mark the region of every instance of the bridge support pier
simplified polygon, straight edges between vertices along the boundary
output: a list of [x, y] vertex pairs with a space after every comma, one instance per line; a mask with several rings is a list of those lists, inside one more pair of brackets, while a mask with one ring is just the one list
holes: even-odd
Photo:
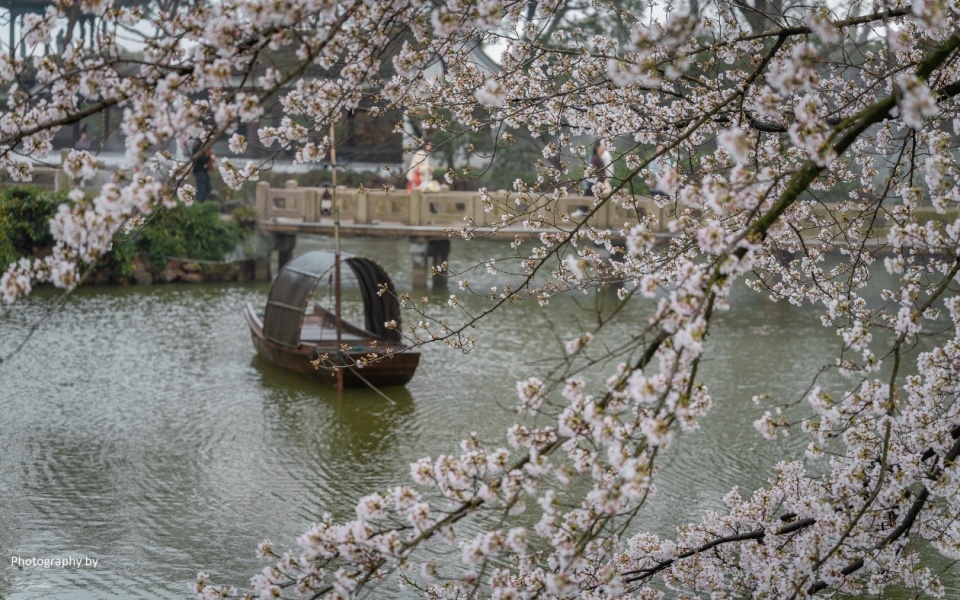
[[[412, 271], [411, 282], [414, 287], [426, 287], [428, 279], [440, 266], [448, 260], [450, 249], [450, 239], [430, 239], [419, 237], [410, 237], [410, 249], [412, 261]], [[437, 272], [432, 278], [434, 286], [445, 286], [447, 281], [446, 276]]]
[[285, 264], [293, 258], [293, 253], [296, 243], [296, 234], [276, 233], [271, 235], [271, 243], [272, 249], [277, 250], [278, 254], [278, 269], [282, 269]]
[[245, 280], [252, 281], [270, 281], [271, 277], [269, 256], [265, 257], [261, 257], [249, 258], [241, 262], [242, 276]]

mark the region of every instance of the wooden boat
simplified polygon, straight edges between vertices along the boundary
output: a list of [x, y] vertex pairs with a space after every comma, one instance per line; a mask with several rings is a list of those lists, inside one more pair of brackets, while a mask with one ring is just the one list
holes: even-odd
[[[361, 292], [364, 310], [364, 327], [349, 323], [338, 317], [339, 303], [333, 312], [316, 304], [308, 308], [312, 294], [320, 282], [336, 283], [339, 300], [338, 253], [326, 251], [312, 251], [294, 258], [282, 268], [270, 290], [265, 310], [262, 316], [248, 303], [244, 312], [256, 351], [264, 359], [282, 368], [335, 384], [342, 378], [342, 386], [381, 386], [406, 384], [414, 375], [420, 356], [419, 352], [405, 347], [399, 330], [400, 316], [399, 304], [392, 282], [386, 272], [373, 260], [344, 254], [339, 255], [340, 264], [349, 267], [356, 279]], [[387, 327], [386, 322], [396, 321], [396, 327]]]

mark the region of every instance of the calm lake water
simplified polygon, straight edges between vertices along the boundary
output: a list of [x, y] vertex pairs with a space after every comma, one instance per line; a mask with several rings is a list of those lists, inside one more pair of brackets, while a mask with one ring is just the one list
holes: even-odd
[[[466, 355], [438, 345], [424, 347], [420, 369], [408, 387], [386, 390], [389, 400], [367, 390], [347, 391], [340, 397], [329, 387], [290, 376], [256, 359], [240, 309], [248, 302], [263, 306], [268, 283], [81, 289], [45, 323], [23, 350], [0, 368], [0, 598], [185, 598], [199, 569], [209, 573], [214, 581], [242, 586], [264, 565], [254, 556], [258, 542], [268, 538], [284, 549], [322, 512], [349, 519], [357, 497], [408, 480], [409, 464], [420, 457], [458, 451], [458, 441], [473, 431], [490, 443], [502, 439], [506, 427], [514, 421], [515, 381], [554, 365], [560, 341], [571, 335], [570, 318], [588, 321], [595, 301], [612, 302], [610, 294], [553, 299], [547, 311], [524, 304], [509, 308], [479, 326], [480, 347]], [[800, 437], [769, 444], [753, 433], [750, 423], [763, 412], [749, 400], [755, 393], [772, 391], [793, 399], [839, 343], [832, 330], [824, 330], [807, 310], [773, 305], [745, 290], [741, 307], [720, 316], [711, 341], [711, 357], [701, 370], [717, 401], [701, 432], [684, 437], [665, 459], [658, 492], [646, 507], [639, 527], [670, 535], [673, 527], [722, 506], [719, 498], [735, 484], [752, 490], [770, 474], [770, 456], [801, 454]], [[406, 241], [345, 241], [345, 250], [380, 260], [401, 291], [410, 289], [409, 258]], [[505, 245], [454, 242], [450, 261], [456, 270], [509, 250]], [[13, 557], [98, 561], [69, 567], [13, 567]], [[24, 334], [14, 322], [0, 322], [0, 353], [7, 354]], [[417, 291], [454, 321], [457, 310], [445, 306], [450, 290]], [[483, 271], [468, 275], [474, 288], [486, 290], [497, 282]], [[614, 335], [626, 336], [648, 308], [638, 305], [632, 317]], [[330, 239], [302, 239], [297, 251], [330, 246]], [[12, 313], [13, 321], [28, 321], [34, 309], [22, 306]], [[405, 596], [393, 586], [373, 596]], [[467, 303], [472, 312], [486, 307], [486, 301], [474, 300]]]

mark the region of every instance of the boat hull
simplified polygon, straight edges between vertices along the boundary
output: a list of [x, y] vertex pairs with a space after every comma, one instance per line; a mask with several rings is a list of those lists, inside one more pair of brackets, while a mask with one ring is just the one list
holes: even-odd
[[[384, 352], [393, 345], [377, 339], [376, 347], [368, 343], [350, 345], [346, 352], [337, 351], [339, 347], [334, 340], [311, 343], [302, 343], [296, 348], [280, 345], [264, 337], [262, 321], [252, 306], [248, 305], [244, 314], [250, 330], [254, 347], [261, 358], [281, 368], [333, 385], [337, 385], [337, 372], [333, 367], [338, 365], [343, 378], [343, 385], [348, 387], [405, 385], [412, 378], [419, 363], [420, 353], [415, 351], [398, 351], [385, 356]], [[325, 355], [329, 358], [317, 364], [317, 359]], [[372, 353], [378, 354], [377, 360], [369, 360]]]

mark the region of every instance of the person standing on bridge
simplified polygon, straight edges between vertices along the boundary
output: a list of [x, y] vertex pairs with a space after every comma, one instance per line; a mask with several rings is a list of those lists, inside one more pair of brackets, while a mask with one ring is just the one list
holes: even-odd
[[590, 161], [590, 165], [594, 171], [594, 177], [590, 179], [590, 195], [599, 197], [610, 193], [611, 189], [611, 185], [610, 180], [613, 176], [613, 159], [603, 140], [597, 140]]
[[422, 146], [413, 153], [407, 173], [408, 184], [407, 188], [409, 192], [416, 189], [424, 190], [427, 189], [432, 178], [432, 170], [429, 153], [432, 149], [432, 144], [427, 140]]
[[91, 142], [88, 136], [87, 131], [87, 124], [83, 124], [80, 128], [80, 134], [77, 140], [74, 145], [74, 149], [78, 150], [82, 150], [89, 151], [91, 147]]
[[[195, 201], [202, 202], [208, 199], [212, 191], [212, 185], [210, 171], [214, 168], [215, 159], [211, 148], [199, 155], [195, 156], [192, 168], [196, 183], [196, 192]], [[197, 155], [203, 146], [203, 142], [197, 139], [192, 148], [192, 154]]]

